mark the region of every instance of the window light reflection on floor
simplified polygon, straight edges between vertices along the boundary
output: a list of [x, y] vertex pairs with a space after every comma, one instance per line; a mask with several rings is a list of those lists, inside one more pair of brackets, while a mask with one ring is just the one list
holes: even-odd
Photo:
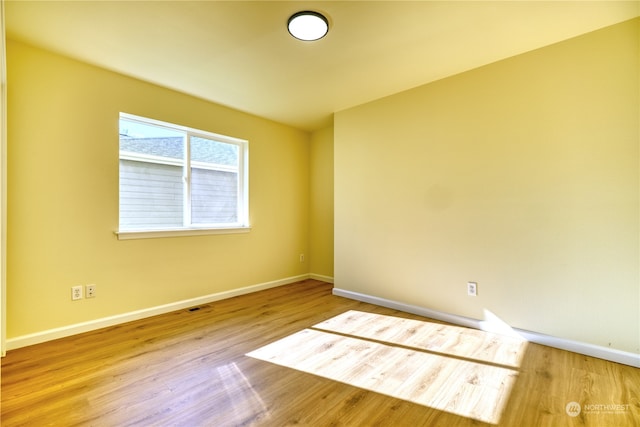
[[526, 341], [520, 338], [437, 323], [357, 311], [349, 311], [312, 327], [291, 335], [247, 354], [251, 357], [440, 410], [488, 423], [497, 424], [518, 375], [518, 367], [526, 348]]

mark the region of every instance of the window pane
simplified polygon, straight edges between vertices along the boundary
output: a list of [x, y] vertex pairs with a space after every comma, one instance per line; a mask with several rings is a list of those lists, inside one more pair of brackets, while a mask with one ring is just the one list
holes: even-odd
[[123, 153], [134, 153], [148, 156], [159, 157], [167, 161], [178, 161], [182, 164], [184, 157], [184, 141], [183, 132], [181, 132], [157, 126], [121, 119], [120, 122], [120, 146], [121, 158]]
[[191, 137], [191, 220], [193, 224], [209, 224], [232, 223], [238, 222], [238, 180], [239, 146], [199, 137]]
[[184, 150], [184, 139], [182, 133], [160, 127], [124, 120], [120, 120], [120, 230], [134, 230], [160, 228], [179, 228], [183, 226], [184, 188], [183, 178]]
[[191, 158], [192, 162], [204, 162], [210, 165], [213, 165], [233, 167], [237, 169], [239, 163], [238, 150], [239, 147], [237, 145], [225, 143], [205, 138], [192, 136], [191, 139]]
[[183, 226], [183, 184], [182, 179], [183, 167], [126, 160], [120, 159], [120, 230], [134, 230], [164, 228], [179, 228]]

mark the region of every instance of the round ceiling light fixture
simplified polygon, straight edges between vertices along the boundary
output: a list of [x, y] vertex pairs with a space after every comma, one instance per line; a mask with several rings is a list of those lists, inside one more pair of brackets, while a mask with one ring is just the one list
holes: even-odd
[[325, 36], [328, 33], [329, 25], [327, 18], [323, 15], [317, 12], [309, 11], [302, 11], [296, 13], [289, 18], [287, 27], [290, 34], [297, 39], [305, 41], [313, 41], [318, 40]]

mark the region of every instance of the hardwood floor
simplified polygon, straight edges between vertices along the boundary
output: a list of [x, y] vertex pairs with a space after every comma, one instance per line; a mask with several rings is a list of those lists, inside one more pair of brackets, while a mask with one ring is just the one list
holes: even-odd
[[1, 426], [347, 426], [640, 426], [640, 369], [483, 332], [448, 325], [409, 314], [333, 296], [329, 284], [310, 280], [208, 304], [194, 311], [184, 310], [12, 351], [2, 361]]

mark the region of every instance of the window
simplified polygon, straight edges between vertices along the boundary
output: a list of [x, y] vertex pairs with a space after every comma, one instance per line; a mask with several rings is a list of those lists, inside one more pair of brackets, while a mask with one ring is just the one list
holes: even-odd
[[119, 124], [120, 131], [119, 148], [119, 238], [158, 237], [177, 234], [204, 234], [216, 232], [233, 232], [248, 231], [247, 162], [248, 141], [121, 113]]

